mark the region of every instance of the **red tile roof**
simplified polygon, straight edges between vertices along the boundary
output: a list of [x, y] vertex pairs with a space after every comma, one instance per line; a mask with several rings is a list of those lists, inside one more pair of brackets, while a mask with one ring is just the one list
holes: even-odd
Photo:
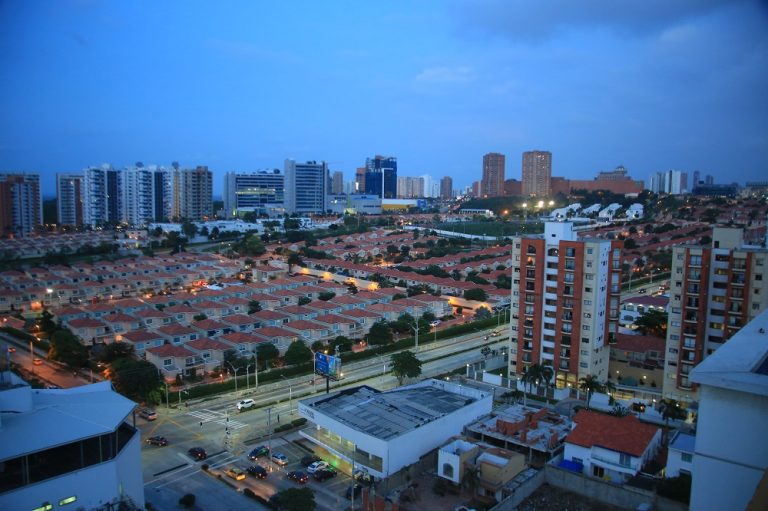
[[657, 433], [661, 430], [658, 427], [643, 423], [635, 416], [630, 414], [624, 417], [617, 417], [597, 412], [586, 410], [580, 410], [574, 419], [576, 426], [566, 438], [565, 442], [589, 448], [596, 446], [619, 452], [627, 453], [637, 457], [641, 457]]
[[171, 344], [165, 344], [161, 346], [148, 348], [146, 351], [158, 357], [189, 357], [194, 356], [194, 352], [182, 346], [178, 346]]
[[611, 347], [616, 350], [645, 353], [650, 350], [658, 352], [662, 356], [664, 355], [666, 342], [664, 338], [660, 338], [652, 336], [632, 335], [616, 333], [616, 344]]
[[193, 341], [188, 341], [185, 345], [197, 350], [217, 350], [224, 351], [234, 348], [229, 344], [208, 338], [201, 338]]

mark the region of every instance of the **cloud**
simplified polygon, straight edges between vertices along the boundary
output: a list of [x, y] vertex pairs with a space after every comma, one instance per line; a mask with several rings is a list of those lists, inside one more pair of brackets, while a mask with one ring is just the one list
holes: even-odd
[[605, 29], [623, 34], [636, 35], [655, 34], [686, 20], [698, 17], [725, 6], [731, 6], [736, 3], [748, 3], [750, 0], [626, 0], [622, 1], [608, 0], [561, 0], [539, 1], [515, 0], [487, 0], [483, 1], [462, 2], [457, 4], [456, 15], [462, 27], [485, 33], [521, 40], [545, 40], [560, 33], [576, 29]]
[[426, 68], [413, 79], [417, 82], [426, 83], [465, 83], [474, 81], [476, 78], [474, 71], [469, 66], [459, 66], [457, 67], [436, 67]]

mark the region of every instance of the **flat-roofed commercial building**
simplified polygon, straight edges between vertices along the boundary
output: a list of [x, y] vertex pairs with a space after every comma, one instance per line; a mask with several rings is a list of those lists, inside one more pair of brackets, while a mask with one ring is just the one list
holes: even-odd
[[303, 400], [299, 404], [299, 413], [312, 424], [299, 433], [314, 444], [319, 452], [324, 451], [341, 464], [350, 464], [378, 478], [385, 478], [418, 461], [420, 457], [443, 444], [450, 438], [461, 433], [465, 425], [490, 412], [492, 407], [492, 393], [445, 381], [432, 379], [384, 392], [365, 385]]
[[0, 376], [0, 509], [12, 510], [59, 509], [109, 509], [144, 509], [144, 489], [140, 452], [140, 432], [127, 422], [137, 404], [113, 391], [110, 381], [68, 389], [44, 390], [32, 389], [28, 384], [9, 371]]

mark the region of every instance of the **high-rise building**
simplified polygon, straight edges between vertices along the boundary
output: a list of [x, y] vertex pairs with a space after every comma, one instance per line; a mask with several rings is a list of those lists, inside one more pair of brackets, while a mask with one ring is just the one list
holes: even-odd
[[483, 168], [480, 193], [484, 196], [491, 197], [503, 195], [504, 191], [505, 169], [505, 155], [498, 153], [488, 153], [483, 156]]
[[327, 193], [328, 169], [326, 162], [309, 161], [304, 163], [298, 163], [290, 159], [284, 161], [285, 181], [285, 207], [287, 213], [312, 214], [321, 214], [325, 212], [326, 208], [325, 200]]
[[397, 180], [397, 198], [419, 198], [425, 196], [424, 183], [423, 178], [419, 177], [414, 177], [400, 176]]
[[201, 221], [213, 217], [212, 192], [213, 194], [212, 173], [207, 166], [199, 166], [194, 169], [181, 169], [175, 168], [172, 179], [173, 187], [174, 205], [172, 209], [174, 216], [192, 221]]
[[693, 181], [691, 185], [691, 190], [695, 188], [699, 185], [700, 181], [700, 171], [696, 170], [693, 173]]
[[384, 198], [396, 198], [397, 194], [397, 159], [394, 157], [389, 157], [377, 155], [373, 158], [366, 158], [365, 189], [365, 194], [374, 194]]
[[344, 194], [344, 188], [343, 173], [340, 171], [336, 171], [332, 173], [331, 189], [331, 193], [336, 194]]
[[698, 245], [678, 246], [673, 248], [670, 284], [670, 295], [663, 393], [665, 397], [688, 403], [697, 399], [697, 388], [688, 378], [692, 369], [714, 352], [746, 324], [768, 307], [768, 249], [744, 245], [742, 229], [714, 227], [712, 237], [712, 244], [708, 247]]
[[655, 193], [664, 193], [674, 195], [678, 195], [687, 192], [687, 174], [688, 173], [676, 170], [668, 170], [670, 171], [653, 173], [651, 176], [649, 189]]
[[568, 385], [575, 387], [581, 377], [592, 375], [602, 382], [608, 379], [609, 344], [615, 336], [618, 324], [620, 297], [621, 242], [599, 239], [578, 239], [571, 222], [546, 222], [544, 235], [517, 237], [512, 238], [511, 341], [509, 376], [513, 378], [522, 376], [530, 365], [539, 364], [551, 367], [554, 377], [552, 381], [559, 389]]
[[122, 205], [123, 210], [122, 219], [132, 226], [142, 226], [153, 221], [162, 221], [172, 218], [172, 204], [171, 177], [170, 173], [166, 168], [153, 165], [149, 166], [138, 164], [125, 169], [121, 172], [123, 196]]
[[105, 164], [100, 167], [91, 167], [84, 169], [84, 206], [83, 211], [84, 223], [93, 227], [109, 223], [116, 224], [122, 220], [122, 185], [119, 172], [110, 165]]
[[39, 174], [15, 173], [2, 173], [0, 177], [0, 236], [12, 234], [19, 236], [33, 232], [42, 222], [42, 203], [39, 178]]
[[68, 173], [59, 173], [57, 176], [57, 221], [59, 225], [76, 226], [82, 226], [84, 222], [84, 178], [83, 174]]
[[361, 167], [356, 169], [355, 178], [355, 189], [354, 193], [359, 194], [364, 194], [366, 189], [365, 185], [366, 167]]
[[440, 192], [439, 183], [430, 175], [425, 174], [426, 175], [419, 176], [423, 183], [423, 197], [427, 198], [431, 198], [438, 197]]
[[276, 169], [271, 171], [261, 171], [246, 173], [229, 172], [225, 175], [224, 188], [224, 208], [226, 216], [230, 218], [241, 216], [247, 212], [253, 212], [259, 215], [267, 215], [271, 216], [282, 214], [285, 210], [285, 177], [283, 173]]
[[547, 197], [551, 195], [550, 183], [552, 170], [552, 154], [548, 151], [543, 151], [535, 150], [523, 152], [522, 165], [522, 191], [525, 196]]
[[444, 200], [450, 200], [453, 196], [453, 181], [450, 176], [446, 176], [441, 179], [440, 184], [440, 197]]

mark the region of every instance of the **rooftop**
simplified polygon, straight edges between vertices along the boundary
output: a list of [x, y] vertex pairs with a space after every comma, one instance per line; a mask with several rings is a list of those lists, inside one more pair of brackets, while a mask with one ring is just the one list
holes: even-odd
[[638, 418], [632, 414], [622, 417], [618, 417], [598, 412], [587, 410], [580, 410], [574, 419], [576, 426], [566, 438], [566, 442], [588, 448], [595, 446], [640, 457], [651, 442], [655, 434], [659, 431], [658, 427], [640, 422]]
[[674, 435], [669, 445], [669, 449], [673, 449], [679, 451], [692, 454], [695, 452], [695, 442], [696, 436], [678, 431]]
[[[432, 421], [439, 419], [458, 410], [484, 396], [473, 389], [463, 388], [461, 393], [451, 391], [455, 387], [458, 391], [459, 385], [443, 383], [442, 388], [436, 385], [434, 380], [427, 380], [424, 384], [405, 387], [385, 392], [366, 386], [355, 387], [325, 396], [303, 400], [304, 404], [352, 428], [382, 440], [390, 440]], [[477, 393], [476, 398], [466, 394], [470, 391]]]
[[764, 396], [768, 396], [768, 309], [743, 326], [735, 335], [691, 371], [691, 380], [700, 384]]

